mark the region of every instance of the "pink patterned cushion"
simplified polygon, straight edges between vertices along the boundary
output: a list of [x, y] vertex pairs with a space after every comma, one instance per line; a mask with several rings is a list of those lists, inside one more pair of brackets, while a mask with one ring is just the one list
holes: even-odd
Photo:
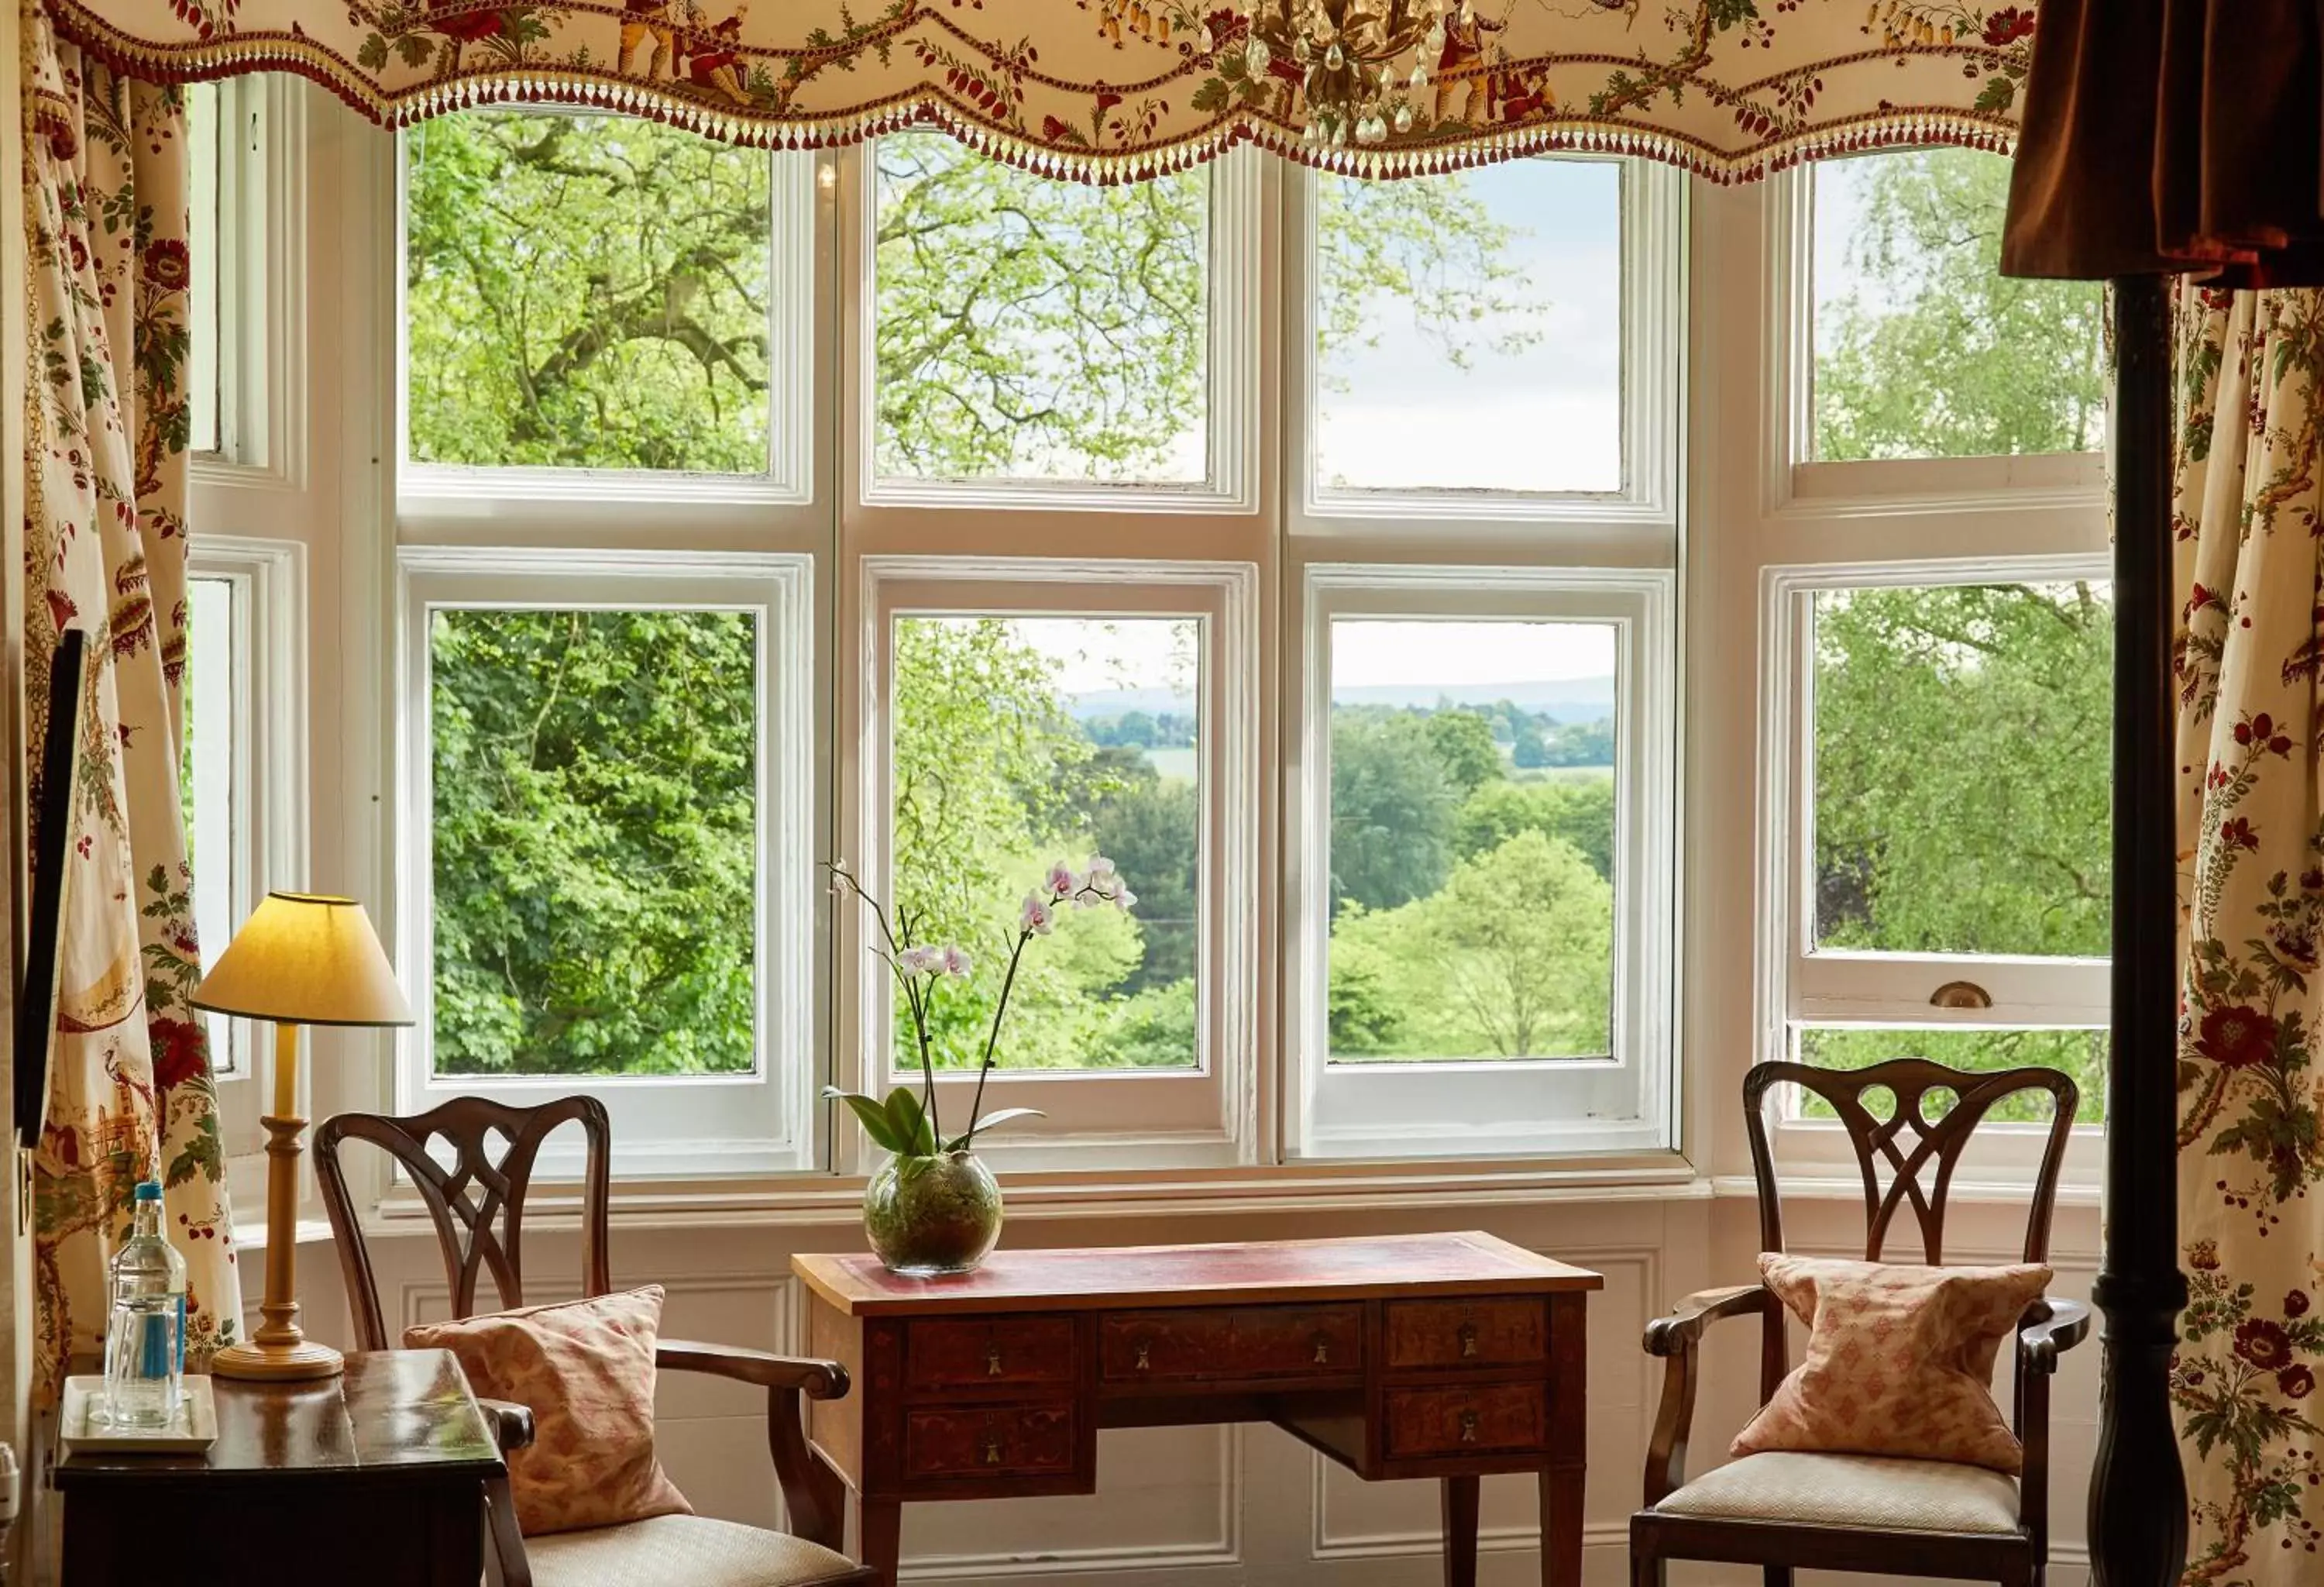
[[2022, 1447], [2005, 1420], [1989, 1389], [1999, 1346], [2052, 1279], [2049, 1267], [2034, 1264], [1977, 1268], [1893, 1265], [1762, 1253], [1758, 1262], [1766, 1283], [1812, 1331], [1804, 1359], [1732, 1444], [1735, 1455], [1773, 1451], [1860, 1453], [1969, 1463], [2015, 1475], [2022, 1466]]
[[655, 1285], [635, 1291], [407, 1328], [402, 1342], [406, 1348], [443, 1348], [456, 1354], [477, 1396], [523, 1404], [534, 1414], [534, 1444], [507, 1456], [520, 1529], [527, 1536], [613, 1525], [669, 1514], [692, 1514], [691, 1508], [662, 1471], [654, 1449], [655, 1354], [664, 1290]]

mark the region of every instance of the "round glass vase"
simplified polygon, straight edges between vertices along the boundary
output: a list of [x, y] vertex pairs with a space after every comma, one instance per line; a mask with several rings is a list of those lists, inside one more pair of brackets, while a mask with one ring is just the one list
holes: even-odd
[[875, 1252], [889, 1269], [905, 1276], [925, 1278], [969, 1272], [980, 1265], [997, 1242], [1002, 1222], [1002, 1196], [995, 1176], [973, 1153], [958, 1151], [929, 1156], [893, 1156], [873, 1173], [866, 1187], [863, 1207], [864, 1231]]

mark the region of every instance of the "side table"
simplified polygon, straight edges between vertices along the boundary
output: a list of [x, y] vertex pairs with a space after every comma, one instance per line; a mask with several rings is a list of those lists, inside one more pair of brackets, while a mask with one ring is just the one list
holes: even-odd
[[337, 1587], [474, 1587], [482, 1578], [485, 1529], [484, 1483], [505, 1472], [487, 1423], [456, 1359], [445, 1351], [394, 1351], [348, 1355], [343, 1378], [282, 1384], [214, 1379], [219, 1438], [204, 1455], [75, 1454], [55, 1464], [53, 1483], [62, 1495], [64, 1587], [88, 1587], [138, 1581], [330, 1582]]

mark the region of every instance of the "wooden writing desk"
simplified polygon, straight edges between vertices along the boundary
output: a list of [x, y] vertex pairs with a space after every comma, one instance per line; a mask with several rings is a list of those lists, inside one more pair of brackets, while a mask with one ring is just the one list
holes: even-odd
[[204, 1455], [78, 1453], [56, 1463], [53, 1483], [64, 1494], [62, 1572], [65, 1587], [110, 1587], [127, 1582], [331, 1582], [336, 1587], [476, 1587], [483, 1567], [484, 1480], [505, 1472], [489, 1427], [455, 1357], [436, 1350], [350, 1354], [344, 1377], [290, 1384], [214, 1379], [219, 1437]]
[[1098, 1428], [1272, 1421], [1365, 1479], [1441, 1478], [1448, 1584], [1468, 1587], [1475, 1581], [1480, 1477], [1506, 1472], [1538, 1474], [1544, 1526], [1543, 1576], [1547, 1587], [1580, 1587], [1584, 1461], [1584, 1303], [1603, 1278], [1478, 1232], [1344, 1240], [1142, 1248], [1000, 1251], [972, 1275], [924, 1281], [896, 1277], [869, 1256], [795, 1255], [792, 1268], [811, 1290], [810, 1351], [848, 1365], [855, 1386], [844, 1400], [809, 1402], [814, 1446], [859, 1495], [862, 1562], [895, 1581], [901, 1503], [1094, 1492]]

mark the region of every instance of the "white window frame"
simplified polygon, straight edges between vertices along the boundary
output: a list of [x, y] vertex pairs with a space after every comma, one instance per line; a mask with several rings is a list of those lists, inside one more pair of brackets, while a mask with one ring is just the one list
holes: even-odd
[[[987, 1107], [1038, 1106], [1047, 1117], [1020, 1121], [981, 1148], [1011, 1168], [1243, 1163], [1256, 1159], [1259, 918], [1257, 568], [1250, 564], [886, 556], [862, 559], [859, 791], [854, 848], [867, 888], [890, 898], [892, 623], [900, 616], [1191, 617], [1202, 625], [1200, 915], [1197, 995], [1200, 1064], [1194, 1071], [1097, 1070], [1070, 1073], [994, 1070], [986, 1087]], [[917, 1078], [900, 1071], [884, 1034], [891, 1029], [892, 986], [887, 975], [870, 973], [862, 911], [837, 909], [834, 937], [840, 995], [855, 1020], [835, 1056], [842, 1084], [882, 1090]], [[959, 1116], [977, 1082], [973, 1074], [939, 1075], [939, 1107]], [[842, 1165], [868, 1169], [877, 1158], [852, 1129], [835, 1132]]]
[[[627, 1176], [667, 1179], [724, 1179], [809, 1167], [816, 1157], [814, 1042], [816, 724], [812, 558], [801, 554], [493, 549], [406, 545], [398, 551], [401, 702], [397, 751], [401, 833], [397, 956], [416, 1023], [398, 1038], [397, 1093], [400, 1110], [417, 1112], [459, 1094], [481, 1094], [522, 1106], [579, 1092], [597, 1096], [615, 1112], [614, 1169]], [[432, 1074], [432, 798], [429, 739], [429, 616], [439, 608], [638, 610], [654, 607], [752, 613], [757, 619], [759, 711], [756, 886], [758, 1067], [748, 1076], [445, 1076]], [[541, 1171], [553, 1179], [579, 1176], [581, 1142], [558, 1138], [543, 1149]]]
[[[222, 581], [230, 587], [233, 624], [230, 694], [235, 741], [231, 767], [230, 917], [236, 929], [269, 889], [302, 886], [308, 866], [308, 696], [306, 547], [298, 541], [200, 532], [189, 537], [188, 577]], [[272, 1048], [250, 1020], [210, 1016], [213, 1039], [223, 1034], [226, 1062], [215, 1066], [231, 1194], [261, 1195], [262, 1107], [271, 1096]], [[206, 957], [224, 950], [226, 943], [203, 943]], [[217, 856], [197, 855], [198, 867], [216, 863]]]
[[217, 82], [217, 256], [209, 263], [217, 282], [219, 343], [215, 355], [217, 447], [194, 457], [195, 475], [240, 474], [251, 484], [298, 484], [306, 409], [303, 368], [294, 340], [301, 318], [306, 245], [302, 181], [307, 126], [301, 83], [280, 73], [226, 78]]
[[1760, 373], [1764, 395], [1760, 474], [1763, 512], [1769, 516], [1890, 517], [1921, 512], [2017, 513], [2052, 508], [2071, 512], [2105, 499], [2104, 457], [2098, 452], [1886, 459], [1819, 460], [1814, 452], [1813, 161], [1769, 177], [1765, 183], [1766, 305]]
[[[2101, 1029], [2110, 1023], [2110, 964], [2107, 959], [1973, 954], [1916, 954], [1817, 948], [1815, 937], [1813, 610], [1816, 595], [1832, 590], [2032, 584], [2110, 579], [2106, 558], [2081, 554], [1769, 567], [1761, 571], [1766, 664], [1761, 679], [1760, 902], [1755, 940], [1761, 1025], [1755, 1046], [1762, 1060], [1790, 1059], [1799, 1027], [1838, 1027], [1896, 1030], [1900, 1055], [1910, 1050], [1910, 1031], [1935, 1029]], [[1778, 1158], [1806, 1172], [1835, 1175], [1851, 1171], [1856, 1159], [1838, 1123], [1800, 1117], [1799, 1098], [1786, 1097], [1775, 1129]], [[1988, 1176], [2030, 1179], [2047, 1127], [1996, 1121], [1982, 1126], [1971, 1146], [1972, 1166]], [[1971, 981], [1992, 998], [1988, 1009], [1958, 1009], [1932, 1005], [1935, 989], [1955, 981]], [[2101, 1126], [2077, 1125], [2070, 1161], [2076, 1172], [2093, 1168]]]
[[1256, 150], [1236, 149], [1202, 167], [1211, 181], [1206, 279], [1206, 478], [1198, 482], [1086, 482], [1041, 479], [933, 480], [882, 476], [877, 467], [875, 239], [878, 224], [872, 148], [848, 151], [854, 310], [853, 442], [856, 454], [851, 507], [857, 517], [884, 517], [890, 509], [1154, 512], [1191, 514], [1250, 514], [1259, 506], [1259, 404], [1256, 396], [1261, 365], [1259, 263], [1263, 177]]
[[[1661, 1150], [1675, 1145], [1676, 737], [1673, 573], [1651, 569], [1316, 565], [1305, 571], [1303, 695], [1286, 931], [1295, 938], [1290, 973], [1297, 1105], [1288, 1111], [1293, 1154], [1306, 1158], [1606, 1156]], [[1601, 1058], [1330, 1063], [1328, 1029], [1331, 623], [1337, 618], [1569, 621], [1611, 625], [1616, 636], [1618, 782], [1611, 1053]]]
[[[544, 508], [567, 523], [604, 512], [633, 521], [637, 507], [647, 505], [752, 509], [787, 522], [816, 503], [815, 461], [825, 429], [816, 413], [816, 316], [817, 312], [819, 156], [802, 151], [761, 151], [770, 164], [768, 462], [763, 473], [730, 475], [646, 469], [431, 464], [412, 460], [409, 442], [408, 154], [412, 128], [395, 134], [393, 420], [399, 513], [403, 518], [527, 524]], [[545, 106], [493, 107], [567, 115], [616, 114]]]
[[1442, 525], [1458, 523], [1471, 535], [1537, 541], [1544, 525], [1556, 525], [1564, 555], [1580, 556], [1595, 541], [1623, 540], [1644, 531], [1666, 538], [1675, 520], [1680, 445], [1677, 414], [1683, 376], [1679, 364], [1686, 342], [1687, 176], [1676, 168], [1646, 159], [1559, 153], [1542, 159], [1612, 161], [1620, 166], [1620, 349], [1622, 487], [1613, 493], [1359, 489], [1322, 487], [1314, 466], [1322, 368], [1316, 354], [1320, 172], [1303, 169], [1288, 181], [1286, 234], [1298, 266], [1286, 337], [1286, 490], [1292, 534], [1322, 536], [1434, 535]]

